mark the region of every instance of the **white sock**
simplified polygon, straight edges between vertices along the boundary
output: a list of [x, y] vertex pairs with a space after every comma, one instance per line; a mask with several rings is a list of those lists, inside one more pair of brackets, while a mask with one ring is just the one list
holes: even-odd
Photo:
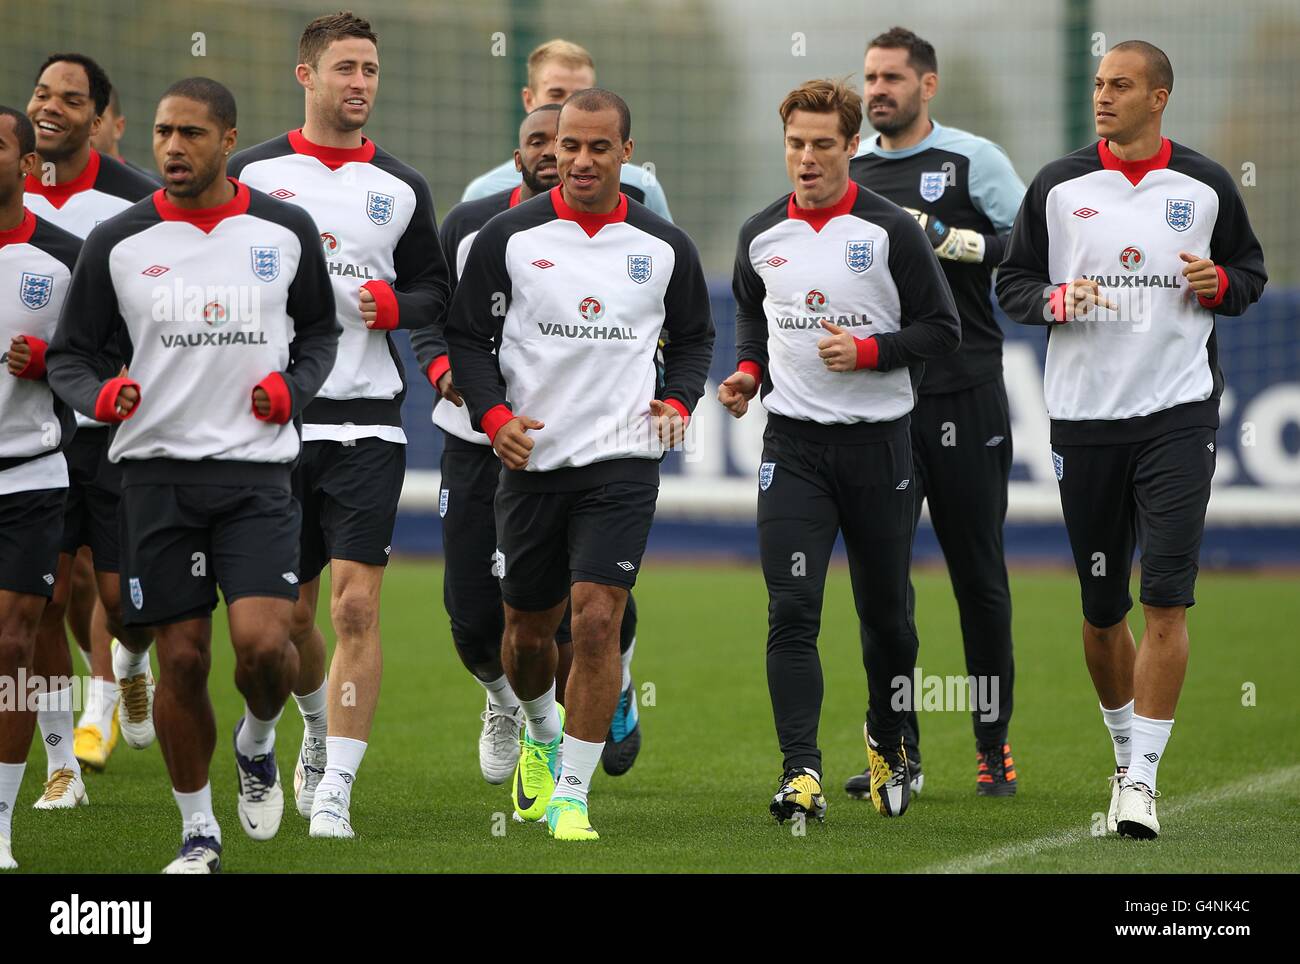
[[1156, 788], [1156, 775], [1159, 762], [1164, 754], [1174, 721], [1151, 719], [1134, 713], [1132, 720], [1132, 757], [1127, 776], [1132, 782], [1145, 784], [1154, 794]]
[[475, 678], [487, 692], [489, 704], [501, 708], [510, 708], [519, 706], [520, 702], [510, 685], [507, 677], [504, 673], [494, 681], [485, 681], [476, 677]]
[[368, 745], [365, 741], [356, 740], [351, 738], [330, 736], [326, 738], [327, 758], [326, 771], [315, 793], [315, 800], [322, 799], [323, 794], [331, 792], [341, 794], [350, 804], [350, 795], [352, 786]]
[[282, 713], [278, 711], [272, 719], [264, 721], [255, 717], [250, 709], [246, 708], [243, 725], [240, 729], [236, 741], [237, 750], [243, 756], [251, 758], [265, 754], [273, 748], [275, 737], [275, 727]]
[[1126, 705], [1115, 709], [1109, 709], [1101, 705], [1103, 717], [1111, 736], [1117, 768], [1127, 768], [1130, 763], [1132, 748], [1131, 724], [1133, 719], [1134, 700], [1130, 700]]
[[536, 742], [551, 743], [561, 734], [561, 722], [555, 698], [556, 687], [553, 681], [548, 690], [543, 695], [531, 700], [519, 699], [527, 720], [527, 731], [530, 738]]
[[631, 641], [627, 650], [621, 653], [622, 673], [622, 677], [620, 689], [620, 693], [625, 692], [632, 683], [630, 669], [636, 644], [636, 637], [634, 636]]
[[14, 764], [0, 763], [0, 836], [12, 840], [12, 818], [18, 793], [24, 774], [26, 762]]
[[36, 700], [38, 721], [47, 755], [47, 778], [59, 769], [71, 769], [77, 777], [81, 777], [81, 768], [74, 754], [73, 735], [72, 686], [60, 690], [38, 693]]
[[119, 642], [112, 649], [112, 659], [114, 675], [120, 680], [147, 673], [149, 669], [149, 655], [148, 651], [138, 654], [132, 652]]
[[105, 739], [109, 738], [113, 712], [117, 705], [119, 697], [119, 688], [115, 682], [90, 676], [85, 686], [86, 702], [78, 726], [95, 725]]
[[302, 697], [294, 693], [294, 699], [297, 704], [304, 721], [308, 735], [318, 740], [325, 741], [327, 734], [327, 693], [328, 681], [327, 678], [315, 691]]
[[173, 789], [173, 795], [182, 815], [182, 841], [192, 836], [211, 836], [221, 843], [221, 832], [213, 811], [212, 802], [211, 786], [209, 782], [197, 791], [186, 793]]
[[565, 733], [562, 744], [562, 767], [560, 777], [556, 784], [554, 796], [571, 798], [586, 803], [591, 781], [605, 745], [604, 741], [597, 743], [587, 742]]

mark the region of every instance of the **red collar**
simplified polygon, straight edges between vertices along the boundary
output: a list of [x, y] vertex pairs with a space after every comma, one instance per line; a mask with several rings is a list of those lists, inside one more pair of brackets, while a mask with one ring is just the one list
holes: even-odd
[[836, 203], [828, 207], [806, 209], [798, 206], [794, 192], [790, 194], [787, 208], [788, 218], [806, 221], [818, 233], [832, 218], [848, 214], [852, 210], [858, 194], [858, 186], [855, 181], [849, 180], [844, 193]]
[[628, 204], [626, 195], [620, 192], [619, 201], [614, 210], [608, 213], [596, 213], [577, 211], [569, 207], [562, 197], [562, 188], [558, 185], [549, 192], [558, 218], [577, 222], [591, 238], [605, 225], [626, 221]]
[[1151, 157], [1134, 161], [1125, 161], [1115, 156], [1111, 151], [1105, 139], [1098, 141], [1098, 153], [1103, 169], [1120, 171], [1135, 187], [1149, 171], [1167, 168], [1172, 152], [1172, 142], [1167, 138], [1162, 137], [1160, 149]]
[[153, 201], [156, 209], [163, 220], [189, 222], [205, 233], [209, 233], [224, 219], [241, 215], [247, 212], [250, 201], [250, 193], [248, 187], [233, 178], [227, 178], [236, 188], [235, 196], [229, 201], [214, 207], [198, 209], [190, 209], [178, 207], [167, 198], [165, 189], [160, 189], [153, 194]]
[[337, 148], [314, 144], [303, 136], [302, 129], [288, 132], [289, 143], [296, 153], [315, 157], [331, 170], [336, 170], [348, 163], [369, 163], [375, 155], [375, 143], [364, 137], [360, 147], [351, 149]]
[[40, 178], [30, 175], [26, 178], [24, 190], [29, 193], [42, 195], [56, 209], [61, 208], [73, 195], [93, 188], [98, 176], [100, 165], [100, 153], [91, 148], [88, 164], [78, 176], [62, 184], [48, 185], [43, 183]]
[[24, 215], [22, 221], [15, 228], [0, 232], [0, 247], [12, 244], [24, 244], [29, 240], [34, 232], [36, 224], [36, 216], [24, 207]]
[[512, 208], [520, 202], [520, 197], [522, 188], [522, 184], [514, 188], [511, 192], [508, 199], [508, 207]]

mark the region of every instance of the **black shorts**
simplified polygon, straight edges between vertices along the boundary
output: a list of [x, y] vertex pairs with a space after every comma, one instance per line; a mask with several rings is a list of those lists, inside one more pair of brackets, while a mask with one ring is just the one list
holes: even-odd
[[369, 436], [347, 443], [332, 441], [310, 441], [303, 443], [301, 456], [293, 475], [294, 491], [302, 507], [301, 574], [304, 583], [315, 579], [332, 558], [385, 567], [389, 558], [398, 505], [405, 475], [406, 445]]
[[544, 611], [567, 599], [573, 582], [590, 582], [630, 589], [634, 586], [654, 515], [659, 486], [638, 482], [616, 481], [577, 491], [521, 491], [498, 487], [495, 503], [498, 553], [503, 599], [511, 607], [526, 611]]
[[1155, 439], [1114, 445], [1053, 445], [1053, 452], [1065, 521], [1081, 586], [1083, 614], [1089, 623], [1102, 629], [1120, 622], [1132, 606], [1129, 581], [1135, 545], [1141, 552], [1141, 602], [1155, 607], [1193, 606], [1199, 551], [1216, 459], [1214, 430], [1207, 427], [1182, 428]]
[[151, 625], [207, 616], [216, 607], [218, 585], [227, 605], [245, 596], [276, 597], [297, 601], [300, 577], [298, 571], [300, 508], [289, 488], [179, 484], [132, 484], [123, 488], [121, 538], [123, 549], [121, 584], [124, 622], [129, 625]]
[[0, 495], [0, 590], [46, 597], [52, 596], [58, 563], [67, 489], [61, 487], [23, 491]]
[[499, 651], [504, 622], [500, 581], [495, 566], [497, 548], [494, 503], [501, 466], [500, 460], [490, 447], [463, 441], [447, 434], [441, 461], [441, 485], [439, 505], [445, 561], [444, 576], [444, 604], [451, 622], [453, 638], [459, 646], [472, 648], [487, 658]]
[[75, 554], [82, 545], [90, 546], [95, 571], [116, 572], [119, 567], [119, 527], [118, 512], [122, 488], [120, 467], [107, 460], [110, 431], [106, 428], [80, 428], [74, 435], [65, 453], [68, 466], [69, 480], [61, 545], [61, 552]]

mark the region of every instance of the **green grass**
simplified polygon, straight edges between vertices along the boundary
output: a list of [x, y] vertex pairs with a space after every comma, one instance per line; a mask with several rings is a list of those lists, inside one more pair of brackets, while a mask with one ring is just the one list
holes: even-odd
[[[352, 816], [360, 837], [351, 842], [311, 840], [292, 805], [290, 780], [302, 724], [292, 704], [280, 723], [277, 746], [288, 803], [280, 833], [272, 842], [253, 843], [238, 828], [230, 732], [243, 704], [233, 686], [231, 650], [219, 625], [211, 684], [220, 733], [212, 774], [217, 815], [224, 830], [226, 872], [471, 871], [836, 871], [1237, 872], [1294, 871], [1300, 864], [1300, 655], [1296, 646], [1300, 601], [1293, 578], [1203, 573], [1191, 618], [1191, 662], [1168, 755], [1160, 771], [1162, 836], [1151, 844], [1090, 836], [1093, 814], [1107, 807], [1111, 751], [1081, 655], [1077, 587], [1073, 574], [1034, 571], [1012, 573], [1017, 679], [1011, 738], [1021, 781], [1017, 798], [985, 800], [974, 795], [974, 745], [966, 712], [922, 714], [926, 790], [902, 820], [887, 821], [840, 791], [842, 780], [866, 764], [860, 736], [865, 687], [846, 572], [831, 577], [820, 645], [827, 687], [821, 733], [830, 811], [800, 837], [771, 821], [766, 808], [781, 768], [764, 673], [765, 594], [758, 570], [650, 563], [637, 589], [641, 620], [634, 673], [638, 684], [653, 683], [654, 705], [642, 708], [644, 751], [624, 778], [596, 777], [591, 816], [603, 839], [596, 844], [557, 844], [539, 827], [510, 823], [507, 790], [481, 781], [476, 754], [482, 692], [455, 659], [441, 602], [441, 570], [433, 563], [402, 560], [391, 566], [385, 593], [385, 680], [372, 742], [355, 787]], [[119, 746], [106, 773], [87, 775], [91, 807], [75, 812], [32, 812], [45, 759], [37, 742], [15, 815], [15, 851], [26, 872], [157, 872], [179, 843], [179, 820], [157, 745], [142, 752]], [[916, 574], [921, 665], [927, 674], [964, 674], [955, 604], [943, 571]], [[1257, 706], [1242, 706], [1242, 687], [1257, 686]]]

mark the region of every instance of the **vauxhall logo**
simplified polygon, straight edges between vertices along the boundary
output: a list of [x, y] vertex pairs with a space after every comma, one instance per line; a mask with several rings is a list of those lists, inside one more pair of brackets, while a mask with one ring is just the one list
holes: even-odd
[[603, 304], [592, 295], [582, 299], [578, 306], [578, 313], [583, 320], [592, 324], [578, 325], [570, 325], [558, 323], [537, 323], [541, 335], [574, 339], [611, 340], [636, 340], [635, 331], [630, 327], [610, 326], [593, 324], [602, 318], [605, 312]]
[[358, 278], [364, 280], [375, 280], [368, 266], [330, 260], [341, 252], [341, 242], [337, 235], [331, 232], [322, 232], [320, 236], [323, 250], [327, 263], [327, 273], [333, 276]]
[[821, 321], [824, 319], [843, 327], [857, 327], [871, 324], [868, 320], [856, 313], [837, 315], [828, 310], [829, 302], [828, 295], [817, 289], [811, 289], [802, 296], [803, 306], [811, 314], [804, 316], [776, 316], [775, 321], [778, 328], [789, 330], [816, 329], [821, 331]]

